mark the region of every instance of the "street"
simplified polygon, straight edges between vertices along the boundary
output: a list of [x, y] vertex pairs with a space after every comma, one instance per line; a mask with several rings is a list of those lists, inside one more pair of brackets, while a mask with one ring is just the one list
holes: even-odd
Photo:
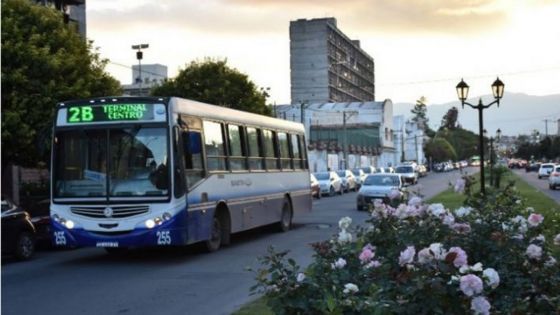
[[513, 172], [522, 178], [528, 183], [542, 192], [560, 204], [560, 190], [553, 190], [549, 189], [548, 182], [548, 178], [538, 179], [536, 172], [526, 172], [525, 170], [515, 169]]
[[[337, 221], [344, 216], [350, 216], [356, 225], [368, 218], [367, 212], [357, 212], [355, 202], [356, 192], [351, 192], [341, 196], [327, 197], [314, 201], [312, 213], [294, 217], [294, 230], [287, 233], [278, 233], [269, 228], [261, 228], [233, 236], [231, 245], [211, 254], [204, 253], [197, 245], [184, 248], [168, 248], [136, 250], [123, 257], [108, 256], [103, 249], [90, 248], [62, 251], [41, 251], [30, 261], [17, 263], [4, 259], [2, 265], [2, 314], [137, 314], [229, 314], [255, 297], [249, 296], [249, 289], [254, 283], [254, 275], [244, 269], [248, 266], [259, 268], [256, 257], [265, 254], [267, 247], [273, 245], [279, 250], [290, 249], [290, 256], [301, 265], [310, 264], [312, 251], [309, 243], [327, 239], [338, 230]], [[458, 171], [446, 173], [434, 173], [420, 179], [417, 185], [408, 187], [412, 191], [419, 190], [428, 198], [447, 188], [449, 182], [454, 182], [460, 175]]]

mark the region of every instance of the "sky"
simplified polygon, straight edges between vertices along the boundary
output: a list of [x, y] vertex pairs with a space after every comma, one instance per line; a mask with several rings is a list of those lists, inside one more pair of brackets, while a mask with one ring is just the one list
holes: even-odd
[[362, 48], [375, 59], [376, 100], [390, 99], [395, 103], [404, 102], [413, 103], [422, 96], [426, 96], [429, 104], [439, 104], [457, 100], [455, 85], [463, 78], [471, 87], [469, 96], [491, 94], [491, 85], [498, 75], [504, 83], [506, 91], [534, 95], [560, 94], [560, 0], [364, 0], [285, 0], [281, 1], [267, 0], [96, 0], [87, 2], [87, 36], [99, 50], [102, 57], [110, 60], [107, 70], [123, 84], [132, 84], [131, 66], [137, 63], [135, 52], [131, 48], [132, 44], [149, 43], [149, 48], [144, 51], [143, 64], [159, 63], [168, 66], [168, 76], [173, 77], [190, 62], [208, 57], [226, 59], [229, 65], [248, 75], [260, 87], [270, 88], [270, 103], [290, 104], [289, 23], [300, 18], [336, 17], [339, 29], [352, 39], [360, 40]]

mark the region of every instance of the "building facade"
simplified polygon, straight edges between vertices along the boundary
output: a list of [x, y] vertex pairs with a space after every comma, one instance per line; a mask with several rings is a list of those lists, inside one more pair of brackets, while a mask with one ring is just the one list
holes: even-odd
[[381, 167], [394, 166], [396, 157], [393, 135], [393, 105], [390, 99], [382, 102], [319, 103], [286, 105], [276, 105], [276, 117], [288, 120], [302, 122], [306, 128], [309, 164], [310, 170], [314, 172], [330, 170], [349, 169], [368, 166]]
[[167, 66], [159, 64], [146, 64], [141, 66], [137, 65], [132, 65], [132, 83], [127, 85], [122, 85], [124, 95], [133, 96], [149, 96], [151, 88], [160, 84], [164, 82], [168, 77], [168, 70]]
[[74, 26], [79, 33], [85, 41], [87, 35], [86, 12], [86, 0], [35, 0], [36, 3], [47, 6], [52, 6], [57, 10], [63, 13], [63, 18], [65, 23]]
[[335, 18], [310, 19], [312, 20], [302, 19], [290, 22], [291, 104], [305, 104], [327, 102], [366, 102], [375, 101], [375, 87], [374, 64], [373, 58], [360, 48], [360, 42], [349, 38], [337, 28], [337, 23]]
[[393, 120], [394, 133], [396, 156], [395, 164], [401, 164], [399, 163], [414, 161], [423, 164], [427, 163], [424, 151], [424, 147], [426, 139], [423, 130], [419, 124], [411, 120], [406, 120], [402, 114], [394, 117]]

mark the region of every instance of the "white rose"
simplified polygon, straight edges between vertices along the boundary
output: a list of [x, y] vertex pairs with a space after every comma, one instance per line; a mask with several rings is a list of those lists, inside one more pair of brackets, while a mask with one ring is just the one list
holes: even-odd
[[344, 287], [343, 293], [347, 294], [351, 293], [355, 293], [359, 291], [358, 287], [354, 284], [350, 283], [346, 283]]
[[296, 281], [297, 279], [297, 282], [301, 282], [300, 283], [304, 281], [306, 277], [304, 273], [298, 273], [297, 277]]
[[486, 280], [486, 284], [493, 288], [494, 289], [499, 285], [500, 281], [499, 275], [495, 269], [491, 268], [488, 268], [483, 271], [483, 276]]
[[338, 238], [338, 242], [342, 244], [351, 242], [352, 240], [352, 234], [347, 232], [345, 231], [347, 230], [341, 230], [343, 231], [339, 232]]
[[438, 217], [444, 214], [446, 211], [444, 207], [441, 203], [437, 203], [439, 204], [431, 204], [428, 208], [429, 213], [430, 213], [434, 216]]
[[529, 245], [526, 251], [526, 254], [529, 258], [537, 260], [540, 260], [542, 255], [542, 248], [539, 246], [532, 244], [530, 245]]
[[447, 251], [444, 249], [442, 244], [440, 243], [434, 243], [429, 246], [429, 249], [432, 253], [435, 259], [440, 260], [444, 260], [447, 254]]
[[476, 265], [471, 266], [471, 270], [476, 271], [482, 271], [483, 269], [483, 265], [479, 262], [475, 264]]
[[472, 209], [471, 207], [461, 207], [455, 210], [455, 215], [458, 217], [463, 217], [469, 215], [471, 213]]
[[339, 227], [344, 230], [348, 228], [352, 222], [352, 219], [349, 217], [344, 217], [339, 220]]
[[554, 244], [558, 246], [560, 246], [560, 233], [558, 234], [554, 237]]
[[331, 268], [334, 269], [340, 269], [346, 266], [347, 263], [345, 259], [341, 258], [340, 258], [335, 261], [335, 262], [331, 264]]

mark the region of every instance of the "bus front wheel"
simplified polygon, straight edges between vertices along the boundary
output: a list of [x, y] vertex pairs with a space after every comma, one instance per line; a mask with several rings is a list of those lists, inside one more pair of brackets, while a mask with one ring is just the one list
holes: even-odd
[[213, 219], [212, 228], [211, 232], [210, 233], [210, 237], [206, 242], [205, 240], [205, 245], [208, 252], [212, 252], [217, 251], [220, 247], [222, 239], [222, 232], [223, 228], [222, 223], [219, 217], [220, 216], [215, 215]]

